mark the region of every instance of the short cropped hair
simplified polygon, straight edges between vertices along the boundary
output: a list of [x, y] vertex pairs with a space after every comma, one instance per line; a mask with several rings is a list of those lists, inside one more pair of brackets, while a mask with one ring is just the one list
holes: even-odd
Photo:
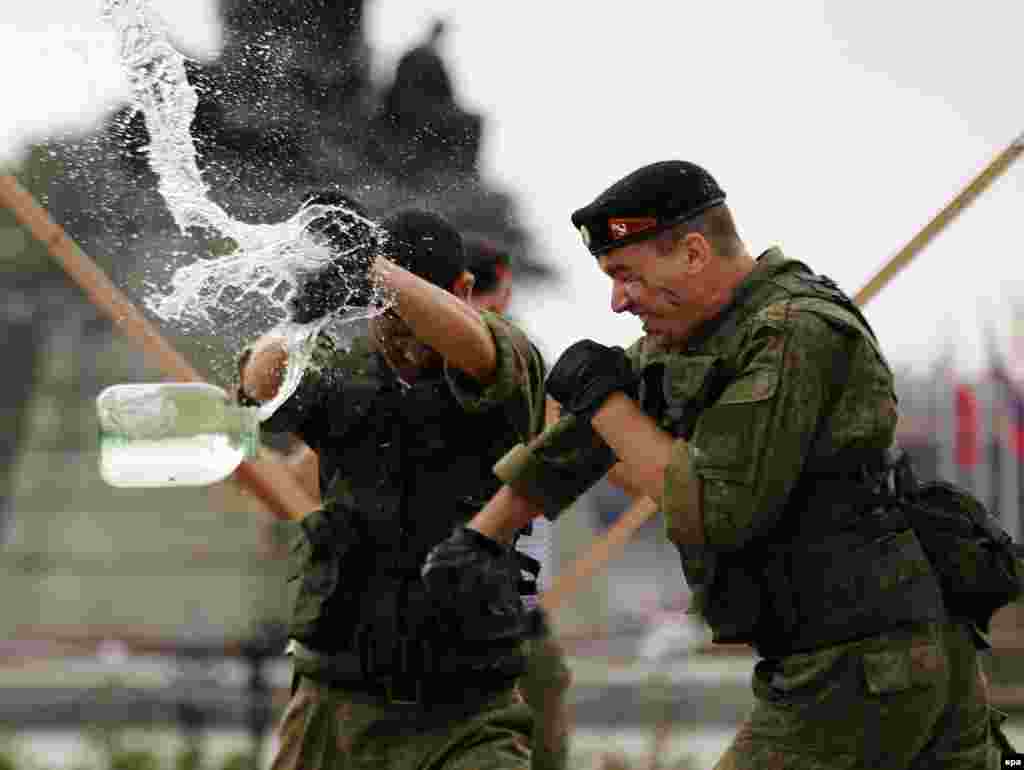
[[744, 247], [739, 235], [731, 212], [726, 204], [722, 203], [703, 212], [692, 219], [674, 226], [655, 236], [655, 246], [658, 254], [664, 256], [672, 252], [689, 233], [696, 232], [704, 236], [716, 253], [724, 257], [741, 256], [744, 252]]

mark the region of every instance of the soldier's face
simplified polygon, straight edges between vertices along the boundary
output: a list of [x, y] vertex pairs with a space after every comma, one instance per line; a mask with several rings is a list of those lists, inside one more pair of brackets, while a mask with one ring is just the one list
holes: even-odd
[[376, 348], [383, 356], [390, 367], [405, 381], [412, 382], [421, 372], [441, 365], [443, 359], [435, 350], [417, 339], [408, 325], [394, 311], [389, 310], [369, 320], [369, 332]]
[[635, 315], [641, 320], [645, 334], [675, 339], [684, 339], [704, 317], [700, 289], [701, 263], [690, 260], [684, 243], [669, 253], [660, 253], [652, 239], [612, 250], [599, 258], [600, 267], [612, 280], [611, 309], [617, 313], [629, 312]]

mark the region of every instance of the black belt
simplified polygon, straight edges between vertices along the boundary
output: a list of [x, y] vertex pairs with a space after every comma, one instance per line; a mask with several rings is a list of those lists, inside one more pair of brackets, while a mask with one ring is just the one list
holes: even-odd
[[308, 647], [295, 640], [290, 641], [289, 652], [293, 656], [295, 673], [332, 686], [361, 693], [393, 705], [457, 704], [472, 700], [486, 700], [512, 687], [523, 668], [523, 653], [518, 647], [510, 648], [504, 658], [491, 650], [485, 653], [467, 654], [452, 652], [432, 656], [430, 647], [421, 640], [412, 639], [399, 641], [399, 661], [384, 666], [355, 651], [324, 653]]

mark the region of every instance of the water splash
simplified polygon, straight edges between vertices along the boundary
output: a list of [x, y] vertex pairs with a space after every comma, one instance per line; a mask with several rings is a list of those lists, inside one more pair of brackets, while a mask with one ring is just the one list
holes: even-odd
[[194, 226], [233, 237], [238, 228], [225, 211], [210, 200], [196, 162], [196, 150], [189, 131], [198, 101], [197, 94], [188, 81], [185, 66], [186, 58], [169, 43], [164, 22], [149, 9], [147, 0], [105, 0], [101, 16], [116, 29], [119, 58], [131, 86], [134, 105], [145, 117], [150, 143], [146, 149], [150, 163], [159, 180], [159, 188], [178, 227], [184, 232]]
[[259, 313], [262, 327], [285, 342], [289, 355], [283, 386], [275, 398], [259, 410], [264, 420], [293, 393], [311, 359], [312, 347], [318, 332], [327, 331], [346, 348], [352, 336], [341, 330], [349, 324], [381, 313], [392, 301], [379, 286], [369, 306], [343, 306], [329, 316], [305, 325], [288, 321], [287, 301], [303, 279], [335, 260], [342, 268], [342, 274], [353, 284], [364, 279], [369, 266], [354, 252], [338, 253], [313, 240], [305, 229], [312, 220], [339, 210], [376, 230], [378, 226], [339, 205], [304, 205], [291, 217], [280, 223], [256, 224], [237, 221], [209, 197], [209, 190], [197, 165], [197, 154], [190, 128], [199, 98], [186, 76], [186, 57], [169, 44], [164, 23], [150, 8], [147, 0], [104, 0], [103, 18], [115, 28], [121, 64], [131, 85], [135, 110], [143, 115], [151, 142], [145, 149], [151, 166], [158, 178], [158, 188], [180, 232], [198, 229], [209, 238], [232, 244], [226, 255], [201, 259], [176, 269], [165, 292], [150, 294], [145, 305], [161, 319], [194, 330], [217, 331], [226, 314]]
[[210, 313], [211, 308], [222, 308], [239, 299], [232, 293], [237, 290], [260, 296], [273, 305], [283, 310], [286, 300], [303, 276], [312, 275], [334, 260], [343, 266], [343, 276], [348, 276], [352, 289], [369, 267], [354, 250], [339, 253], [312, 239], [306, 229], [311, 221], [337, 211], [343, 211], [375, 230], [377, 225], [337, 205], [312, 204], [304, 206], [289, 219], [277, 224], [254, 225], [235, 222], [231, 238], [239, 245], [224, 256], [199, 260], [176, 270], [170, 281], [170, 290], [165, 296], [149, 298], [149, 308], [165, 320], [185, 322], [191, 319], [210, 325], [217, 323]]

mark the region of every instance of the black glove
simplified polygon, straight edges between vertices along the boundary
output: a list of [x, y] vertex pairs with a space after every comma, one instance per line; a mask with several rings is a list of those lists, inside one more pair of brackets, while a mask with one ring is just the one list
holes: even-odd
[[609, 396], [616, 391], [621, 391], [635, 399], [638, 393], [638, 379], [624, 350], [619, 347], [607, 347], [591, 340], [585, 339], [571, 345], [556, 362], [546, 381], [546, 389], [553, 399], [561, 404], [562, 408], [582, 419], [589, 421]]
[[338, 264], [332, 262], [300, 285], [296, 292], [290, 297], [287, 303], [291, 319], [298, 323], [308, 323], [341, 307], [365, 307], [369, 305], [373, 296], [373, 288], [372, 281], [367, 273], [361, 270], [344, 274]]
[[519, 567], [511, 549], [474, 530], [459, 526], [451, 536], [434, 547], [427, 555], [421, 574], [428, 591], [438, 606], [442, 620], [453, 632], [466, 641], [492, 641], [512, 640], [522, 636], [526, 629], [526, 616], [518, 591]]

